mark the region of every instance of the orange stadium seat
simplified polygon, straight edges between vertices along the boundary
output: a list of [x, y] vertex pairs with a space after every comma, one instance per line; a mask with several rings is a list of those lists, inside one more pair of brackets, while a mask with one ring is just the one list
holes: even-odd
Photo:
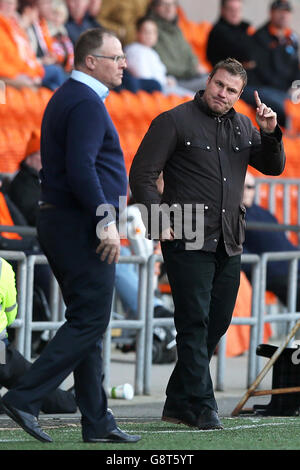
[[12, 127], [2, 127], [0, 137], [1, 138], [0, 153], [0, 173], [12, 173], [16, 172], [19, 168], [19, 163], [23, 160], [25, 153], [27, 142], [31, 131], [25, 127], [19, 127], [16, 125]]
[[[229, 326], [226, 336], [226, 356], [231, 357], [240, 355], [249, 350], [250, 338], [250, 325], [232, 325]], [[235, 317], [251, 317], [252, 291], [252, 287], [245, 274], [241, 271], [240, 286], [234, 310], [233, 315]], [[272, 333], [271, 327], [269, 323], [265, 323], [264, 332], [264, 337], [263, 342], [267, 343]]]
[[160, 99], [163, 99], [164, 94], [163, 96], [159, 91], [158, 93], [155, 97], [153, 93], [148, 93], [142, 90], [141, 90], [137, 92], [137, 97], [139, 101], [139, 105], [143, 110], [144, 115], [146, 119], [147, 119], [149, 123], [160, 113], [159, 104]]
[[44, 87], [40, 87], [37, 91], [37, 94], [39, 98], [41, 108], [41, 112], [43, 112], [54, 92], [49, 89]]
[[300, 134], [300, 107], [299, 103], [294, 103], [290, 100], [286, 100], [285, 105], [285, 109], [286, 113], [290, 120], [290, 132], [293, 136], [294, 135]]
[[6, 108], [5, 112], [6, 112], [8, 118], [12, 118], [13, 121], [18, 122], [24, 118], [26, 110], [25, 109], [25, 104], [23, 96], [20, 90], [13, 87], [7, 86], [6, 89]]
[[127, 109], [124, 102], [123, 101], [121, 94], [114, 91], [111, 91], [106, 99], [105, 103], [109, 113], [114, 121], [125, 120], [127, 116]]
[[44, 109], [44, 105], [37, 90], [34, 90], [28, 87], [21, 88], [22, 97], [23, 96], [26, 109], [26, 114], [27, 112], [33, 126], [40, 126], [41, 124], [43, 111]]
[[234, 107], [235, 110], [239, 113], [245, 114], [247, 116], [251, 119], [253, 125], [257, 127], [256, 118], [256, 113], [254, 109], [244, 101], [240, 99], [241, 100], [238, 100]]
[[194, 53], [196, 54], [199, 60], [206, 68], [208, 72], [212, 69], [212, 67], [206, 56], [207, 43], [209, 35], [213, 25], [209, 22], [203, 22], [199, 23], [192, 21], [188, 20], [182, 8], [178, 6], [178, 10], [179, 25], [185, 38], [192, 48]]

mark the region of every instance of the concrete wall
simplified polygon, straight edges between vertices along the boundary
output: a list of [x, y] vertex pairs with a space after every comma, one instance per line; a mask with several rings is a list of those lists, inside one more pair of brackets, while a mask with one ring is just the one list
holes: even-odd
[[[179, 4], [182, 6], [188, 17], [190, 19], [197, 22], [206, 21], [214, 22], [218, 17], [220, 1], [218, 0], [179, 0]], [[247, 20], [255, 26], [259, 26], [267, 20], [268, 16], [269, 6], [272, 0], [244, 0], [244, 19]], [[293, 7], [293, 21], [292, 25], [295, 31], [300, 35], [300, 0], [291, 0]]]

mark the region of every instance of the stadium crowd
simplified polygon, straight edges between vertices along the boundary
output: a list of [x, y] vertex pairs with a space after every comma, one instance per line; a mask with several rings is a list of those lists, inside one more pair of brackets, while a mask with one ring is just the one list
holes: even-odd
[[[54, 90], [67, 80], [73, 68], [74, 46], [80, 34], [91, 27], [113, 30], [122, 43], [127, 56], [127, 67], [122, 85], [109, 94], [106, 104], [118, 131], [128, 171], [137, 148], [152, 119], [159, 113], [192, 98], [197, 90], [204, 89], [209, 72], [218, 61], [231, 57], [238, 59], [248, 72], [248, 84], [237, 107], [255, 123], [255, 104], [252, 93], [256, 88], [264, 101], [276, 111], [283, 131], [287, 158], [285, 177], [300, 177], [299, 157], [300, 141], [300, 111], [292, 99], [294, 91], [293, 84], [300, 79], [298, 35], [290, 28], [293, 12], [290, 1], [277, 0], [270, 3], [269, 17], [263, 25], [256, 29], [243, 16], [243, 0], [220, 0], [220, 12], [216, 11], [217, 20], [214, 25], [204, 19], [199, 23], [189, 20], [183, 8], [174, 0], [0, 0], [0, 79], [5, 85], [5, 106], [0, 105], [0, 173], [10, 180], [18, 171], [23, 177], [23, 184], [32, 179], [36, 188], [38, 177], [37, 168], [29, 165], [28, 144], [32, 143], [32, 135], [38, 140], [41, 121], [44, 109]], [[8, 191], [21, 212], [23, 208], [25, 193], [19, 194], [15, 183]], [[0, 223], [6, 225], [14, 224], [5, 207], [5, 198], [0, 198], [4, 205], [0, 209]], [[34, 225], [35, 208], [31, 208], [28, 213], [23, 214], [29, 225]], [[17, 235], [2, 234], [1, 238], [18, 239]]]

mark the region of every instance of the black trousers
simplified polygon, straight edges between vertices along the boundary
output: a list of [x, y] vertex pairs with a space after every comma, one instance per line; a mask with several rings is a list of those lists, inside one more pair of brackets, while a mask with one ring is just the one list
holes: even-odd
[[51, 208], [40, 211], [37, 224], [39, 241], [60, 286], [66, 307], [66, 321], [16, 387], [9, 391], [5, 396], [5, 401], [22, 410], [38, 416], [43, 397], [53, 390], [73, 371], [74, 376], [76, 400], [82, 415], [82, 432], [84, 438], [99, 437], [104, 436], [117, 426], [111, 414], [107, 412], [107, 399], [102, 384], [102, 364], [101, 351], [102, 337], [109, 323], [114, 282], [115, 266], [102, 261], [95, 251], [99, 241], [96, 236], [96, 228], [92, 217], [81, 210]]
[[162, 252], [175, 306], [174, 318], [177, 335], [177, 351], [178, 359], [167, 386], [166, 393], [167, 397], [165, 406], [170, 409], [182, 409], [182, 407], [190, 407], [197, 414], [204, 405], [217, 410], [209, 367], [210, 360], [220, 339], [226, 331], [230, 324], [240, 281], [240, 255], [230, 257], [226, 254], [223, 239], [219, 242], [216, 253], [197, 250], [186, 250], [183, 241], [162, 242]]
[[[24, 358], [24, 356], [10, 344], [6, 348], [6, 359], [5, 364], [0, 364], [0, 388], [3, 387], [10, 389], [17, 385], [19, 379], [29, 370], [32, 364]], [[74, 395], [70, 392], [58, 388], [44, 397], [41, 406], [41, 411], [52, 414], [59, 413], [75, 413], [77, 410], [77, 406]]]

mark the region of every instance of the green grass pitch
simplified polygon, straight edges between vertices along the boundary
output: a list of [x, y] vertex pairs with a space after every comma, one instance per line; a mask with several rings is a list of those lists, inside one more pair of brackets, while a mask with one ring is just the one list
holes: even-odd
[[33, 438], [16, 426], [0, 429], [0, 450], [89, 450], [103, 450], [107, 451], [114, 450], [138, 450], [198, 450], [295, 450], [300, 449], [300, 417], [286, 418], [238, 417], [236, 418], [223, 418], [224, 430], [201, 431], [181, 425], [174, 425], [156, 420], [118, 421], [121, 429], [130, 433], [142, 435], [142, 439], [137, 444], [90, 444], [82, 442], [80, 426], [74, 424], [70, 425], [56, 425], [47, 426], [42, 423], [42, 427], [53, 439], [53, 443], [41, 443]]

